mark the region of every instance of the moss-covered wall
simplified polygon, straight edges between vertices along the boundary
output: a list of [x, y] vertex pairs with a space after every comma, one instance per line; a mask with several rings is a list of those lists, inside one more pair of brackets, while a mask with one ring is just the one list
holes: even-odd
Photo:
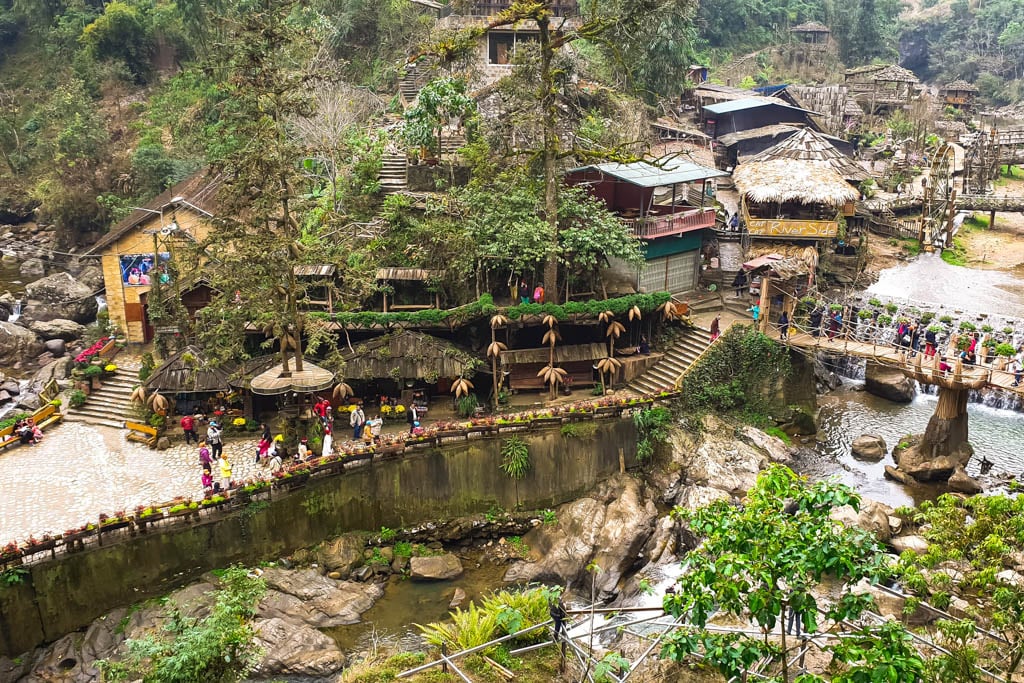
[[[406, 527], [430, 520], [482, 512], [495, 505], [511, 510], [516, 504], [516, 486], [499, 468], [503, 438], [464, 443], [388, 461], [377, 462], [334, 477], [311, 481], [306, 488], [265, 503], [250, 503], [248, 507], [190, 526], [136, 536], [116, 545], [97, 547], [30, 566], [22, 584], [0, 588], [0, 654], [16, 655], [82, 627], [113, 608], [165, 593], [190, 581], [209, 569], [279, 557], [301, 547], [308, 546], [347, 531]], [[631, 420], [614, 418], [599, 422], [593, 439], [563, 438], [557, 428], [522, 435], [530, 447], [532, 467], [517, 488], [523, 509], [549, 508], [573, 499], [619, 468], [619, 448], [623, 449], [627, 465], [635, 461], [635, 431]]]

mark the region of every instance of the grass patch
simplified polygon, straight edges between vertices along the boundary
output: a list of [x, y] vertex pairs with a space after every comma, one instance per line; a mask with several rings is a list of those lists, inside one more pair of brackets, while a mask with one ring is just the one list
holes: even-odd
[[980, 216], [975, 214], [965, 220], [963, 224], [965, 228], [972, 229], [988, 229], [989, 225], [988, 217]]
[[767, 434], [778, 438], [784, 442], [788, 446], [792, 445], [792, 440], [790, 436], [779, 427], [769, 427], [762, 430]]
[[909, 255], [912, 256], [917, 256], [921, 251], [921, 245], [918, 239], [904, 239], [901, 243], [901, 249]]
[[967, 266], [967, 256], [966, 247], [961, 237], [958, 236], [954, 238], [953, 248], [947, 249], [942, 249], [941, 259], [948, 264], [956, 266]]

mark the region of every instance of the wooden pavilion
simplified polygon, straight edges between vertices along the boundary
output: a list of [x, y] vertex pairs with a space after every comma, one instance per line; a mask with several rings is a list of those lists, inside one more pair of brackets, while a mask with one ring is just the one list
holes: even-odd
[[978, 92], [978, 88], [962, 79], [951, 82], [940, 89], [940, 100], [943, 105], [953, 107], [957, 109], [966, 110], [972, 109]]
[[838, 234], [840, 214], [852, 215], [859, 192], [851, 183], [868, 177], [866, 171], [832, 147], [826, 138], [809, 130], [802, 130], [781, 143], [752, 158], [737, 169], [732, 175], [741, 195], [741, 211], [750, 237], [789, 240], [815, 240], [834, 239]]
[[[533, 348], [501, 351], [500, 361], [503, 372], [507, 372], [510, 387], [515, 390], [542, 389], [547, 385], [537, 373], [549, 364], [552, 350], [548, 347]], [[588, 343], [590, 344], [558, 345], [554, 346], [554, 364], [567, 372], [566, 386], [589, 386], [594, 378], [594, 363], [608, 356], [608, 347], [602, 343]]]
[[828, 26], [816, 21], [809, 21], [790, 28], [790, 32], [796, 40], [806, 46], [816, 46], [824, 49], [827, 45], [830, 38], [831, 31]]
[[206, 408], [205, 403], [219, 393], [227, 393], [231, 391], [230, 381], [231, 369], [212, 366], [201, 349], [193, 345], [189, 345], [167, 359], [146, 381], [144, 385], [147, 391], [160, 393], [166, 396], [174, 396], [176, 401], [176, 413], [183, 414]]

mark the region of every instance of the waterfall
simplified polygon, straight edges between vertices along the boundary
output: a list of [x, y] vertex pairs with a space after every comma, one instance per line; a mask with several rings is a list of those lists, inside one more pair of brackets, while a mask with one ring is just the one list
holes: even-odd
[[22, 311], [22, 301], [20, 299], [14, 302], [12, 312], [8, 319], [8, 322], [16, 322], [20, 318]]
[[865, 359], [859, 357], [833, 354], [823, 352], [818, 354], [818, 357], [827, 369], [846, 379], [863, 381], [865, 379], [866, 365]]
[[[995, 409], [1018, 411], [1024, 411], [1024, 402], [1018, 394], [989, 388], [984, 388], [980, 390], [970, 390], [968, 394], [968, 402]], [[923, 386], [917, 385], [920, 393], [931, 395], [937, 395], [937, 387], [930, 385]]]

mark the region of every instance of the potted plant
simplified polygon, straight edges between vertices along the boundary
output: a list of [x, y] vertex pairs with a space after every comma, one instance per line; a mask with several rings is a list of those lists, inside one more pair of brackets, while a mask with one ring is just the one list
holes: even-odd
[[21, 558], [23, 553], [16, 541], [11, 541], [0, 549], [0, 562], [9, 562]]
[[103, 368], [99, 365], [91, 364], [83, 370], [83, 374], [92, 390], [96, 390], [102, 388], [102, 382], [99, 380], [103, 373]]
[[26, 543], [24, 554], [29, 554], [49, 551], [53, 551], [60, 536], [54, 537], [48, 534], [44, 534], [41, 539], [37, 539], [33, 536], [30, 536]]
[[114, 515], [108, 515], [102, 512], [99, 516], [99, 532], [104, 533], [129, 526], [132, 522], [127, 516], [124, 510], [114, 512]]
[[160, 509], [149, 506], [144, 506], [140, 505], [135, 508], [134, 522], [141, 532], [145, 533], [147, 525], [151, 524], [163, 518], [163, 513]]
[[171, 506], [165, 513], [168, 518], [181, 517], [187, 518], [195, 514], [199, 507], [197, 503], [189, 499]]

